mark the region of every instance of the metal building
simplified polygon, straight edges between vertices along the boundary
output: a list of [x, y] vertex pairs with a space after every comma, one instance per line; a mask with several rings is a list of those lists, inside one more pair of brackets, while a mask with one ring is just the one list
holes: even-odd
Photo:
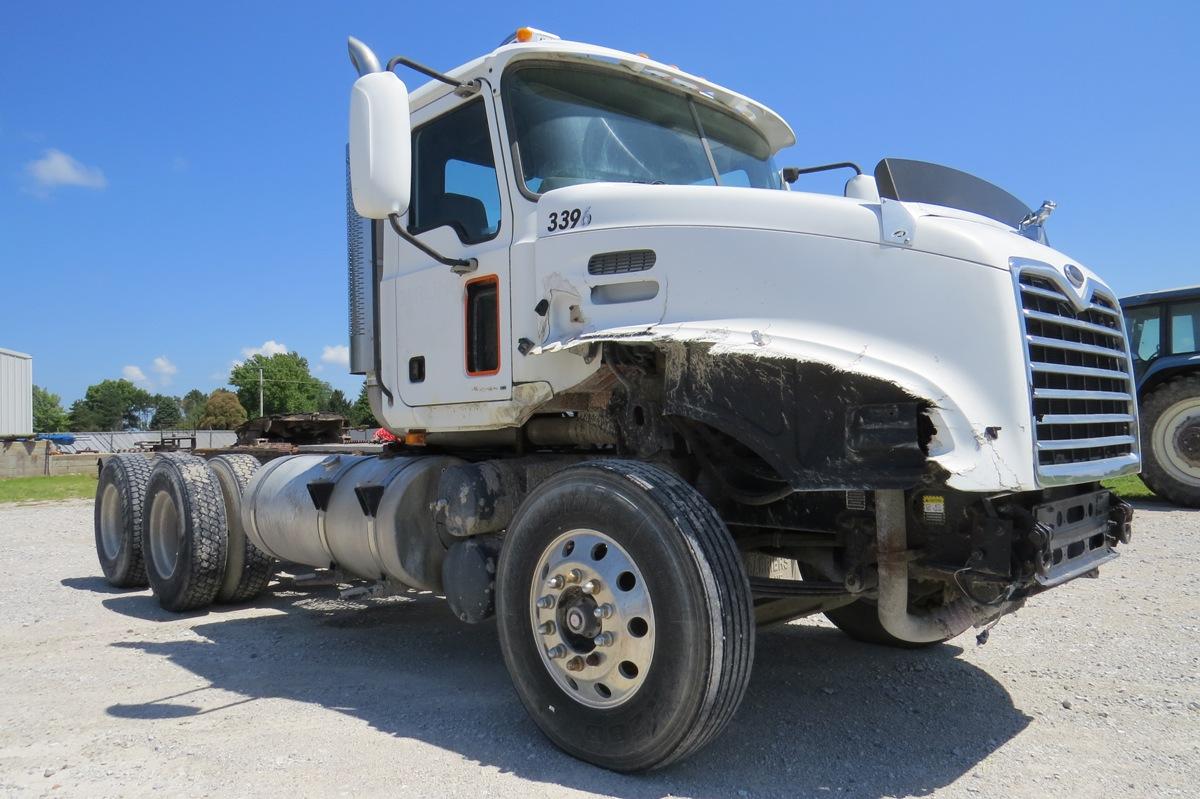
[[0, 348], [0, 438], [23, 436], [33, 435], [32, 400], [32, 359], [31, 355]]

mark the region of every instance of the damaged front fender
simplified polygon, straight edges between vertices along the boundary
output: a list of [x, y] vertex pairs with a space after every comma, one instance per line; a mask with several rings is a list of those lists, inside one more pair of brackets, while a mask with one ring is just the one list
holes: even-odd
[[931, 478], [963, 491], [1017, 491], [1037, 488], [1033, 472], [1027, 405], [1022, 408], [1016, 391], [998, 395], [970, 382], [971, 375], [940, 366], [938, 361], [889, 341], [856, 342], [849, 347], [822, 340], [798, 323], [784, 320], [717, 320], [708, 322], [665, 324], [589, 331], [546, 341], [530, 351], [531, 356], [603, 343], [652, 346], [666, 354], [664, 413], [710, 426], [753, 449], [797, 490], [905, 488]]

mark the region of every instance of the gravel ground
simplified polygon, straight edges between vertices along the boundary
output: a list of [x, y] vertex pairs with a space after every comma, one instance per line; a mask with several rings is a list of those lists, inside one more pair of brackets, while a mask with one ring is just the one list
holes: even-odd
[[644, 776], [619, 776], [573, 760], [547, 743], [521, 709], [502, 665], [493, 625], [461, 626], [438, 600], [398, 598], [345, 603], [326, 593], [277, 590], [250, 606], [175, 616], [161, 611], [148, 592], [114, 591], [100, 577], [93, 549], [91, 502], [0, 506], [0, 567], [8, 576], [0, 590], [0, 794], [86, 796], [176, 795], [524, 797], [822, 796], [1196, 796], [1200, 768], [1200, 513], [1149, 506], [1138, 508], [1134, 544], [1096, 580], [1080, 580], [1041, 597], [1001, 623], [981, 648], [969, 634], [929, 651], [900, 652], [856, 644], [822, 622], [807, 620], [761, 632], [753, 681], [741, 712], [719, 740], [690, 760]]

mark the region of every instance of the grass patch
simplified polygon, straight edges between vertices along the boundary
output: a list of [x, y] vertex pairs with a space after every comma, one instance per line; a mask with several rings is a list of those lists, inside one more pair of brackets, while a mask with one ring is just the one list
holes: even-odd
[[1128, 475], [1108, 480], [1102, 481], [1102, 485], [1115, 493], [1123, 499], [1156, 499], [1155, 495], [1149, 490], [1137, 475]]
[[81, 498], [94, 498], [97, 485], [97, 476], [93, 473], [72, 475], [42, 476], [0, 479], [0, 503], [35, 501], [48, 501]]

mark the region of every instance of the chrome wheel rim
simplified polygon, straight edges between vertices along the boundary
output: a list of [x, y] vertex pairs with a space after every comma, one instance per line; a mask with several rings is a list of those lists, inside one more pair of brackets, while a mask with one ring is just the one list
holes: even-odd
[[100, 528], [101, 534], [101, 545], [107, 559], [113, 560], [118, 557], [124, 533], [123, 528], [123, 515], [121, 505], [120, 493], [114, 484], [109, 483], [105, 488], [101, 496]]
[[179, 514], [169, 493], [165, 491], [161, 491], [156, 494], [152, 503], [149, 524], [149, 536], [151, 555], [156, 571], [163, 579], [170, 578], [174, 573], [178, 559], [182, 532]]
[[533, 636], [544, 665], [563, 691], [580, 703], [594, 708], [613, 708], [626, 702], [641, 688], [649, 672], [654, 652], [656, 628], [650, 591], [637, 564], [617, 542], [604, 533], [588, 529], [576, 529], [558, 536], [544, 551], [536, 566], [530, 592], [530, 610]]
[[1160, 415], [1152, 431], [1153, 445], [1160, 464], [1169, 475], [1182, 482], [1200, 486], [1200, 458], [1195, 455], [1196, 437], [1200, 436], [1200, 398], [1189, 398], [1173, 404]]

